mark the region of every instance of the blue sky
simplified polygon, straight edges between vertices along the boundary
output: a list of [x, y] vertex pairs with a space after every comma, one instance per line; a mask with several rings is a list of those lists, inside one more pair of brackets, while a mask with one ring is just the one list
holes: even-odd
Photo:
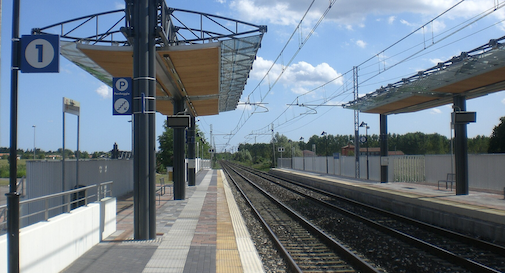
[[[347, 0], [336, 1], [322, 22], [297, 53], [301, 41], [305, 39], [329, 5], [329, 0], [315, 1], [293, 39], [280, 54], [311, 2], [299, 0], [209, 0], [193, 1], [166, 1], [169, 6], [209, 13], [268, 26], [262, 45], [242, 97], [240, 101], [263, 102], [267, 110], [240, 105], [237, 110], [214, 116], [199, 117], [197, 123], [208, 139], [212, 125], [218, 151], [235, 147], [240, 143], [269, 142], [271, 128], [293, 140], [318, 135], [323, 131], [333, 134], [353, 135], [353, 110], [324, 106], [311, 109], [287, 105], [293, 103], [338, 105], [352, 100], [352, 66], [359, 66], [360, 95], [375, 91], [380, 86], [395, 82], [457, 55], [505, 35], [505, 9], [501, 8], [503, 1], [491, 0], [464, 1], [446, 14], [381, 54], [376, 54], [459, 2], [451, 0], [385, 0], [381, 1]], [[121, 150], [129, 150], [131, 141], [130, 117], [112, 116], [111, 89], [61, 56], [59, 74], [19, 74], [19, 131], [18, 148], [33, 149], [34, 131], [32, 125], [36, 125], [36, 146], [46, 150], [56, 150], [62, 146], [62, 98], [67, 97], [81, 102], [81, 151], [109, 151], [115, 141]], [[21, 34], [29, 34], [31, 29], [86, 15], [121, 8], [125, 3], [117, 0], [98, 0], [76, 1], [54, 0], [43, 1], [21, 0]], [[451, 107], [449, 105], [410, 114], [392, 115], [388, 117], [389, 132], [401, 134], [409, 132], [439, 133], [448, 137]], [[0, 146], [9, 147], [10, 107], [10, 75], [11, 1], [3, 1], [2, 17], [0, 122]], [[468, 125], [468, 137], [491, 134], [493, 127], [499, 123], [499, 117], [505, 116], [505, 92], [498, 92], [487, 96], [467, 101], [467, 110], [477, 112], [477, 123]], [[76, 116], [66, 115], [67, 148], [76, 149]], [[369, 134], [379, 134], [379, 116], [374, 114], [360, 114], [360, 120], [369, 123]], [[161, 134], [164, 117], [157, 113], [157, 135]], [[479, 20], [476, 18], [496, 5], [500, 8]], [[271, 66], [271, 71], [264, 81], [260, 81]], [[419, 51], [409, 61], [401, 61]]]

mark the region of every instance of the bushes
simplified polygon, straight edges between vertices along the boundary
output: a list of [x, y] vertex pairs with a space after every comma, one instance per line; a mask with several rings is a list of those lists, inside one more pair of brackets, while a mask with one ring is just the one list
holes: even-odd
[[[9, 178], [9, 172], [10, 174], [9, 168], [9, 164], [7, 160], [0, 160], [0, 178]], [[20, 160], [19, 162], [18, 160], [17, 171], [17, 178], [22, 178], [20, 177], [26, 176], [26, 163], [24, 160]]]

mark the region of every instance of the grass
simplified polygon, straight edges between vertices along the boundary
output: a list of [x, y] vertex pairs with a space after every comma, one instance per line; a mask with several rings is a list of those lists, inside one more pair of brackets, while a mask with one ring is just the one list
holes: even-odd
[[[0, 159], [0, 178], [9, 178], [9, 161], [6, 159]], [[20, 178], [23, 176], [26, 176], [26, 159], [22, 159], [17, 161], [17, 177]], [[4, 183], [2, 182], [0, 182], [0, 183]]]

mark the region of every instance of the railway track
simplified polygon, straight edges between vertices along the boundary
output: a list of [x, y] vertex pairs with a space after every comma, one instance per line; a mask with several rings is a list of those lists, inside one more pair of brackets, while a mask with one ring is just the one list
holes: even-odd
[[348, 247], [328, 236], [318, 228], [295, 212], [284, 205], [275, 198], [255, 185], [255, 183], [237, 173], [235, 169], [229, 165], [221, 164], [230, 179], [237, 187], [249, 204], [275, 244], [287, 263], [290, 271], [295, 272], [384, 272], [383, 270], [377, 269], [368, 262], [357, 255]]
[[[505, 272], [505, 248], [497, 245], [463, 235], [369, 206], [316, 189], [261, 172], [240, 166], [233, 165], [242, 172], [246, 172], [245, 176], [266, 188], [276, 186], [284, 189], [298, 196], [288, 202], [296, 210], [328, 233], [345, 242], [345, 237], [339, 229], [335, 229], [334, 219], [347, 222], [349, 218], [360, 225], [365, 225], [370, 229], [381, 232], [382, 236], [391, 237], [403, 243], [394, 245], [404, 245], [400, 255], [409, 255], [408, 252], [418, 253], [426, 259], [421, 265], [418, 261], [416, 266], [398, 267], [396, 261], [403, 261], [398, 256], [374, 255], [374, 250], [365, 250], [363, 255], [377, 264], [383, 265], [387, 271], [426, 272], [461, 272]], [[386, 246], [390, 252], [399, 251]], [[388, 250], [381, 249], [386, 255]], [[276, 193], [281, 196], [287, 193]], [[355, 238], [356, 242], [361, 239]], [[330, 216], [336, 214], [340, 216]], [[437, 264], [434, 268], [432, 264]]]

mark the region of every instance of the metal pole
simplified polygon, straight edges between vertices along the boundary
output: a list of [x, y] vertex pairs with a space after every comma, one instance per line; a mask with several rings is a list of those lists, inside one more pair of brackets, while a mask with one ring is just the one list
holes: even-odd
[[[184, 175], [185, 171], [184, 154], [184, 128], [173, 128], [174, 133], [173, 134], [173, 173], [174, 200], [185, 200], [185, 186]], [[173, 104], [174, 114], [176, 114], [184, 111], [184, 102], [182, 98], [180, 99], [174, 99]]]
[[155, 0], [139, 0], [137, 1], [127, 1], [127, 5], [131, 5], [132, 15], [134, 39], [133, 48], [133, 62], [134, 132], [134, 239], [139, 240], [153, 239], [156, 237], [155, 230], [155, 157], [154, 153], [155, 141], [154, 127], [155, 117], [155, 67], [154, 63], [155, 45], [154, 43], [157, 5]]
[[367, 162], [367, 180], [369, 180], [369, 144], [367, 131], [368, 131], [369, 126], [367, 126], [365, 127], [366, 131], [366, 135], [367, 147], [367, 160], [366, 158]]
[[[469, 191], [468, 174], [468, 165], [467, 142], [467, 123], [460, 124], [456, 123], [454, 127], [455, 129], [455, 144], [454, 148], [455, 156], [455, 163], [456, 185], [456, 195], [468, 195]], [[454, 111], [466, 111], [466, 100], [464, 96], [454, 96], [453, 100], [454, 106]]]
[[79, 163], [80, 153], [79, 149], [80, 137], [80, 115], [77, 115], [77, 142], [76, 161], [76, 177], [75, 188], [77, 188], [79, 183], [78, 184], [79, 178]]
[[7, 239], [8, 251], [8, 267], [8, 273], [14, 273], [19, 272], [19, 199], [20, 195], [17, 191], [17, 141], [18, 89], [18, 74], [20, 58], [19, 22], [20, 8], [20, 0], [13, 0], [13, 13], [12, 36], [11, 77], [11, 102], [10, 147], [10, 156], [9, 161], [10, 165], [9, 186], [9, 192], [7, 195], [7, 223], [8, 235]]
[[156, 35], [155, 32], [157, 25], [157, 9], [159, 0], [150, 0], [148, 3], [148, 22], [147, 26], [148, 32], [146, 36], [147, 40], [148, 71], [146, 80], [148, 87], [147, 94], [150, 99], [146, 102], [149, 104], [149, 113], [147, 118], [149, 122], [148, 138], [149, 148], [148, 152], [149, 162], [149, 185], [148, 183], [149, 191], [149, 239], [156, 239], [156, 78], [156, 64], [155, 60], [156, 48], [155, 39]]
[[272, 167], [275, 168], [275, 149], [274, 132], [274, 124], [271, 124], [272, 140], [272, 149], [273, 153], [272, 162]]
[[34, 156], [34, 161], [36, 158], [36, 127], [35, 125], [31, 126], [34, 128], [34, 152], [33, 150]]
[[381, 114], [380, 117], [380, 148], [381, 164], [380, 168], [381, 172], [381, 183], [387, 183], [388, 181], [388, 169], [387, 160], [382, 161], [383, 157], [387, 158], [388, 154], [388, 149], [387, 122], [387, 115]]
[[188, 167], [188, 186], [195, 186], [196, 182], [196, 174], [195, 170], [196, 166], [195, 159], [195, 148], [196, 130], [195, 117], [191, 115], [190, 122], [190, 128], [188, 128], [187, 133], [188, 155], [189, 166]]
[[[61, 192], [64, 192], [65, 190], [65, 111], [63, 108], [62, 115], [62, 177]], [[62, 201], [61, 199], [62, 205], [65, 204], [65, 196], [62, 196]], [[65, 213], [65, 207], [62, 206], [62, 213]], [[64, 105], [64, 101], [65, 99], [63, 97], [63, 107], [65, 107]]]
[[[360, 162], [359, 158], [360, 154], [359, 128], [359, 112], [358, 110], [354, 110], [354, 127], [355, 139], [354, 144], [355, 142], [355, 178], [360, 178]], [[358, 83], [358, 67], [353, 67], [353, 88], [354, 100], [357, 101], [359, 97], [358, 88], [359, 84]]]

